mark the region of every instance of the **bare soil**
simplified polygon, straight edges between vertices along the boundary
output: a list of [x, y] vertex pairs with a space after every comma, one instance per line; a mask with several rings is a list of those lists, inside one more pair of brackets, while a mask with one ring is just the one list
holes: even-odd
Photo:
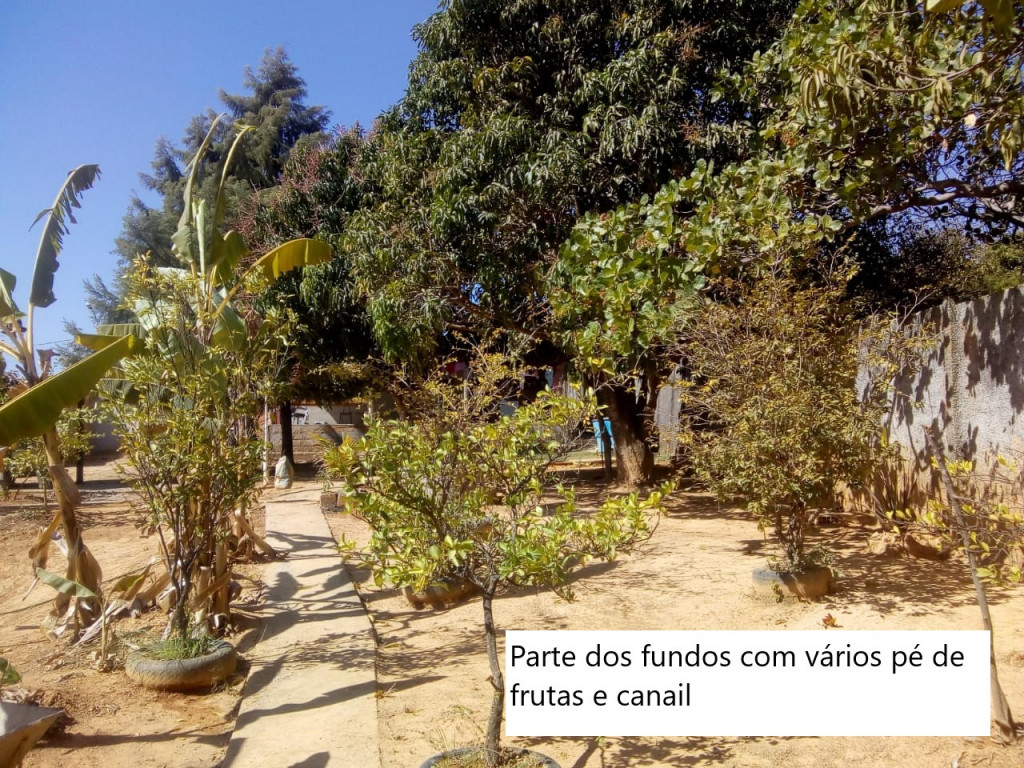
[[[701, 494], [678, 493], [669, 501], [670, 513], [644, 551], [611, 565], [590, 565], [573, 584], [578, 600], [569, 605], [549, 593], [527, 591], [506, 595], [496, 602], [496, 617], [500, 629], [825, 629], [823, 619], [830, 614], [842, 629], [967, 629], [981, 626], [971, 584], [963, 564], [869, 555], [863, 547], [872, 528], [852, 521], [820, 529], [813, 538], [836, 553], [843, 589], [821, 602], [779, 603], [752, 596], [750, 570], [763, 563], [764, 541], [755, 524], [744, 511], [718, 505]], [[18, 498], [0, 501], [0, 651], [21, 671], [25, 691], [44, 703], [65, 707], [69, 719], [26, 757], [25, 768], [176, 766], [215, 766], [222, 761], [238, 704], [241, 678], [209, 695], [162, 694], [144, 690], [122, 673], [93, 670], [92, 647], [72, 652], [40, 631], [51, 598], [42, 584], [22, 600], [33, 580], [26, 553], [34, 534], [47, 520], [37, 492], [22, 490]], [[489, 705], [488, 670], [482, 639], [479, 598], [445, 609], [414, 610], [397, 591], [371, 589], [367, 573], [354, 572], [379, 635], [378, 710], [382, 768], [410, 768], [440, 749], [478, 742]], [[816, 766], [930, 768], [934, 766], [1016, 768], [1024, 767], [1024, 746], [999, 747], [987, 739], [939, 738], [774, 738], [514, 739], [513, 744], [545, 752], [566, 768], [626, 768], [632, 766]], [[140, 536], [137, 518], [110, 465], [87, 468], [82, 513], [86, 540], [104, 568], [105, 583], [146, 564], [156, 553], [154, 540]], [[1017, 589], [991, 593], [1001, 680], [1019, 721], [1024, 713], [1024, 591]], [[164, 617], [155, 612], [118, 622], [117, 634], [128, 642], [162, 629]], [[245, 605], [261, 599], [257, 571], [250, 571], [241, 600], [233, 606], [241, 628], [252, 630]], [[366, 525], [348, 515], [326, 515], [335, 534], [366, 541]], [[580, 476], [579, 497], [583, 505], [596, 505], [610, 489], [598, 480]], [[54, 549], [50, 569], [60, 572], [64, 561]], [[823, 700], [842, 695], [843, 691], [824, 691]], [[751, 692], [767, 702], [771, 692]], [[302, 734], [281, 735], [301, 742]]]
[[[48, 636], [41, 627], [48, 614], [53, 590], [38, 583], [23, 600], [34, 580], [27, 552], [39, 529], [47, 524], [54, 508], [51, 496], [48, 512], [43, 509], [41, 492], [34, 488], [22, 488], [0, 503], [0, 655], [9, 659], [22, 675], [20, 696], [65, 709], [67, 715], [24, 760], [24, 768], [126, 767], [131, 766], [211, 766], [219, 764], [226, 749], [239, 699], [241, 675], [219, 691], [204, 696], [151, 692], [129, 680], [120, 668], [106, 672], [95, 669], [98, 641], [77, 649]], [[99, 462], [86, 467], [80, 514], [86, 542], [102, 566], [107, 589], [121, 576], [142, 568], [157, 556], [156, 539], [141, 536], [138, 515], [131, 507], [131, 493], [121, 486], [113, 464]], [[140, 644], [162, 632], [166, 617], [157, 610], [136, 617], [117, 620], [112, 651], [123, 654], [124, 642]], [[245, 605], [258, 591], [259, 584], [243, 578], [244, 593], [237, 608], [244, 626]], [[47, 569], [62, 574], [67, 562], [53, 545]], [[157, 574], [164, 567], [158, 562], [152, 570]]]
[[[810, 546], [820, 543], [835, 553], [842, 578], [839, 592], [818, 602], [778, 602], [753, 595], [750, 570], [764, 564], [765, 544], [755, 522], [743, 510], [721, 506], [700, 493], [676, 493], [667, 504], [670, 511], [642, 552], [615, 563], [587, 567], [573, 584], [577, 601], [568, 604], [549, 593], [526, 591], [509, 594], [495, 602], [498, 629], [668, 629], [827, 630], [823, 621], [829, 614], [841, 629], [979, 629], [980, 619], [966, 565], [954, 560], [942, 562], [867, 554], [865, 544], [873, 526], [847, 518], [814, 532]], [[479, 598], [449, 608], [416, 610], [395, 590], [375, 590], [366, 573], [354, 572], [379, 634], [378, 709], [383, 768], [409, 768], [442, 749], [479, 743], [491, 703]], [[608, 738], [510, 739], [508, 743], [544, 752], [566, 768], [626, 768], [634, 766], [809, 766], [932, 768], [936, 766], [1024, 767], [1024, 745], [1003, 748], [986, 738]], [[1001, 681], [1019, 722], [1024, 714], [1024, 589], [990, 592]], [[327, 515], [336, 535], [365, 542], [366, 525], [348, 515]], [[582, 505], [597, 505], [610, 488], [592, 477], [577, 490]], [[823, 707], [843, 690], [822, 691]], [[750, 693], [771, 704], [771, 691]]]

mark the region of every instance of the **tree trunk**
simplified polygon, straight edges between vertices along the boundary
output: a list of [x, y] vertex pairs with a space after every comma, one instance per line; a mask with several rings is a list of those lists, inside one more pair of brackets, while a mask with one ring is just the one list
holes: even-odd
[[292, 426], [292, 411], [290, 401], [283, 401], [279, 407], [279, 418], [281, 429], [281, 455], [287, 458], [291, 465], [295, 466], [294, 457]]
[[[58, 437], [55, 429], [51, 429], [42, 436], [50, 474], [58, 507], [58, 513], [68, 551], [68, 563], [65, 577], [82, 585], [97, 595], [101, 595], [102, 573], [97, 562], [83, 541], [75, 509], [80, 500], [78, 492], [62, 463]], [[78, 599], [76, 610], [82, 623], [90, 623], [99, 616], [100, 606], [96, 600]], [[54, 601], [54, 610], [58, 618], [66, 614], [71, 597], [59, 592]]]
[[650, 483], [653, 479], [654, 457], [648, 442], [648, 431], [646, 419], [646, 404], [638, 400], [630, 389], [617, 384], [601, 387], [598, 391], [598, 401], [605, 409], [611, 424], [615, 444], [616, 480], [630, 488]]
[[496, 636], [492, 610], [494, 587], [489, 585], [484, 591], [483, 600], [484, 623], [487, 651], [491, 673], [491, 681], [494, 691], [486, 734], [485, 755], [487, 768], [496, 768], [499, 752], [504, 699], [504, 683], [502, 671], [498, 658]]
[[978, 576], [976, 560], [968, 528], [949, 473], [941, 446], [932, 433], [931, 429], [925, 428], [926, 443], [937, 462], [951, 509], [961, 536], [973, 582], [984, 628], [990, 635], [990, 690], [992, 717], [996, 725], [998, 738], [1004, 744], [1013, 744], [1016, 740], [1016, 732], [1012, 714], [1004, 692], [999, 681], [995, 657], [994, 632], [984, 584]]

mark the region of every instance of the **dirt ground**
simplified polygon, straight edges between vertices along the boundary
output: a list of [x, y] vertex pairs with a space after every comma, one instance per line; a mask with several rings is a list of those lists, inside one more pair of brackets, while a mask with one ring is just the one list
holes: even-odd
[[[24, 768], [68, 768], [102, 766], [109, 768], [218, 765], [226, 749], [239, 699], [241, 676], [217, 693], [198, 696], [152, 692], [130, 681], [122, 671], [101, 672], [93, 668], [94, 643], [74, 651], [50, 638], [40, 628], [49, 610], [52, 589], [39, 584], [22, 600], [34, 580], [26, 551], [38, 530], [50, 520], [37, 489], [23, 489], [0, 503], [0, 655], [8, 658], [21, 674], [23, 692], [43, 704], [64, 708], [68, 716], [24, 759]], [[157, 553], [156, 540], [140, 536], [138, 515], [131, 509], [130, 494], [120, 484], [112, 463], [86, 466], [81, 517], [85, 540], [102, 566], [107, 587], [124, 574], [143, 568]], [[131, 643], [160, 633], [165, 619], [158, 611], [117, 621], [116, 634]], [[51, 547], [48, 569], [62, 574], [66, 562], [56, 547]], [[249, 595], [243, 594], [242, 601], [251, 600], [259, 585], [248, 581]], [[245, 605], [239, 605], [239, 619], [245, 625]]]
[[[576, 601], [570, 605], [549, 593], [525, 591], [496, 600], [496, 624], [501, 629], [671, 629], [826, 630], [821, 620], [830, 613], [842, 629], [979, 629], [980, 619], [964, 564], [867, 555], [864, 545], [871, 530], [850, 523], [821, 528], [810, 544], [824, 543], [837, 555], [842, 591], [819, 602], [779, 603], [752, 595], [751, 569], [763, 564], [763, 537], [744, 511], [721, 507], [701, 494], [677, 493], [669, 500], [670, 511], [643, 552], [607, 566], [593, 566], [575, 583]], [[479, 599], [445, 609], [413, 610], [400, 594], [364, 587], [364, 595], [380, 637], [378, 709], [383, 768], [409, 768], [441, 749], [479, 742], [491, 701]], [[565, 768], [628, 768], [634, 766], [841, 767], [896, 766], [903, 768], [987, 766], [1013, 768], [1024, 766], [1024, 745], [1005, 749], [984, 738], [773, 738], [511, 739], [510, 743], [535, 748], [556, 759]], [[991, 594], [1001, 681], [1019, 722], [1024, 711], [1024, 589]], [[328, 516], [335, 533], [362, 540], [367, 533], [360, 522], [344, 515]], [[607, 490], [593, 481], [578, 494], [582, 505], [597, 503]], [[753, 692], [771, 706], [771, 692]], [[823, 705], [843, 691], [826, 691]]]
[[[821, 620], [830, 613], [842, 629], [964, 629], [980, 627], [972, 589], [962, 564], [867, 555], [864, 545], [870, 530], [854, 524], [822, 527], [815, 537], [835, 552], [842, 575], [842, 591], [820, 602], [780, 604], [751, 595], [750, 570], [763, 562], [763, 540], [754, 522], [741, 510], [720, 507], [700, 494], [678, 493], [669, 501], [670, 513], [643, 552], [608, 566], [592, 566], [574, 584], [577, 601], [569, 605], [550, 594], [527, 591], [503, 596], [495, 606], [499, 629], [827, 629]], [[35, 532], [46, 520], [36, 493], [21, 492], [19, 498], [0, 502], [0, 651], [22, 672], [24, 688], [46, 703], [66, 708], [70, 720], [29, 754], [24, 768], [175, 766], [215, 766], [222, 760], [238, 705], [241, 677], [217, 693], [203, 696], [152, 693], [132, 683], [120, 671], [103, 673], [92, 669], [89, 651], [69, 653], [39, 630], [51, 598], [42, 585], [21, 601], [32, 581], [25, 552]], [[415, 610], [393, 590], [374, 590], [363, 584], [363, 594], [380, 637], [378, 714], [383, 768], [413, 767], [437, 749], [477, 742], [490, 702], [478, 599], [443, 610]], [[544, 751], [567, 768], [626, 768], [630, 766], [898, 766], [905, 768], [988, 766], [1014, 768], [1024, 767], [1024, 746], [1003, 749], [986, 739], [938, 738], [756, 738], [538, 739], [512, 741]], [[83, 512], [86, 540], [104, 568], [105, 582], [144, 565], [156, 553], [154, 541], [140, 537], [136, 517], [110, 466], [87, 468]], [[992, 594], [997, 659], [1004, 688], [1019, 721], [1024, 713], [1024, 589]], [[162, 628], [162, 617], [153, 613], [119, 622], [118, 632], [130, 640]], [[349, 516], [330, 514], [327, 519], [335, 533], [365, 541], [366, 526]], [[253, 578], [235, 611], [241, 627], [252, 633], [244, 602], [259, 600], [259, 579]], [[608, 490], [599, 482], [588, 481], [579, 492], [581, 504], [596, 504]], [[61, 556], [53, 551], [50, 569], [61, 570]], [[353, 577], [362, 584], [368, 575], [356, 572]]]

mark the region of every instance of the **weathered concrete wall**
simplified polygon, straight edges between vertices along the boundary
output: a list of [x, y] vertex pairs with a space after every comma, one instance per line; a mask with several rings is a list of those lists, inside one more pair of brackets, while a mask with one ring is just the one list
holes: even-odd
[[930, 426], [950, 456], [986, 463], [999, 454], [1024, 451], [1024, 357], [1024, 289], [1019, 287], [969, 302], [957, 304], [948, 302], [922, 314], [918, 323], [933, 340], [932, 348], [925, 353], [920, 372], [911, 379], [898, 382], [897, 390], [902, 396], [895, 399], [890, 426], [890, 436], [906, 448], [909, 454], [926, 459], [924, 428]]
[[[949, 458], [972, 460], [979, 476], [987, 475], [995, 465], [997, 455], [1024, 458], [1024, 348], [1024, 288], [1019, 287], [965, 303], [948, 302], [920, 314], [915, 320], [925, 342], [917, 375], [898, 380], [886, 424], [891, 442], [900, 446], [904, 462], [880, 470], [873, 482], [848, 498], [856, 506], [867, 505], [877, 512], [921, 507], [928, 497], [938, 493], [939, 475], [932, 470], [923, 430], [930, 428]], [[861, 387], [867, 378], [862, 371]]]

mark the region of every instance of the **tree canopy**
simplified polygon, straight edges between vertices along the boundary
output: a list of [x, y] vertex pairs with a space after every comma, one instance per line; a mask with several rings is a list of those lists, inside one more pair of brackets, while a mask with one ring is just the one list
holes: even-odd
[[606, 211], [654, 192], [675, 177], [690, 172], [701, 157], [722, 163], [742, 157], [742, 146], [720, 127], [758, 111], [758, 104], [710, 97], [720, 69], [738, 68], [780, 34], [793, 8], [790, 2], [699, 3], [652, 0], [501, 2], [494, 0], [453, 0], [414, 31], [422, 50], [412, 66], [407, 94], [383, 119], [362, 153], [359, 171], [365, 182], [365, 205], [351, 217], [345, 240], [357, 285], [365, 295], [377, 340], [390, 359], [430, 359], [449, 330], [475, 333], [487, 328], [554, 343], [547, 348], [574, 355], [554, 329], [544, 276], [579, 217], [589, 211]]
[[179, 146], [162, 136], [157, 142], [149, 174], [139, 174], [143, 187], [159, 197], [158, 205], [149, 205], [140, 194], [133, 194], [114, 251], [119, 257], [118, 275], [110, 286], [96, 277], [88, 282], [86, 289], [89, 306], [107, 315], [100, 322], [117, 322], [121, 294], [120, 277], [138, 255], [146, 255], [151, 265], [173, 267], [178, 263], [171, 251], [171, 239], [178, 228], [189, 164], [213, 128], [204, 165], [204, 174], [198, 181], [200, 197], [212, 200], [220, 182], [234, 135], [233, 125], [246, 125], [253, 129], [236, 152], [227, 174], [229, 213], [233, 216], [252, 190], [265, 188], [276, 184], [293, 147], [302, 136], [322, 133], [328, 126], [331, 114], [325, 107], [306, 105], [306, 84], [283, 48], [266, 50], [257, 69], [246, 68], [244, 85], [249, 93], [231, 94], [221, 90], [220, 99], [228, 111], [227, 119], [217, 120], [217, 113], [211, 109], [190, 118]]

